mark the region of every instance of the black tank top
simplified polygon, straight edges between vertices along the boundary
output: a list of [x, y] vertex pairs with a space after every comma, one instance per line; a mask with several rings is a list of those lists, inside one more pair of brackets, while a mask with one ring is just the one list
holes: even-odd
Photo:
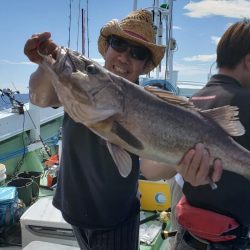
[[63, 145], [61, 162], [58, 179], [56, 192], [53, 203], [62, 213], [64, 218], [67, 222], [80, 228], [101, 229], [111, 228], [125, 220], [130, 216], [139, 212], [139, 201], [136, 196], [138, 187], [139, 167], [139, 157], [131, 154], [133, 164], [132, 171], [127, 178], [122, 177], [119, 173], [117, 168], [106, 146], [106, 142], [83, 125], [75, 122], [65, 113], [63, 124]]

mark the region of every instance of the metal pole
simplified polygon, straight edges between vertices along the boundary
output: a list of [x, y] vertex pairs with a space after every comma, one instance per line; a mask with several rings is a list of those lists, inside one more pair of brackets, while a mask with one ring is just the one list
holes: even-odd
[[85, 52], [85, 12], [82, 8], [81, 10], [82, 22], [82, 53], [84, 56]]
[[170, 83], [172, 84], [176, 85], [176, 83], [174, 84], [173, 81], [173, 51], [170, 47], [171, 47], [171, 43], [173, 42], [172, 37], [172, 25], [173, 27], [172, 18], [173, 4], [173, 0], [169, 0], [169, 13], [168, 18], [169, 38], [168, 36], [169, 40], [169, 43], [168, 43], [170, 49], [169, 52], [168, 62], [169, 68], [169, 73]]
[[[162, 32], [162, 30], [160, 30], [160, 25], [159, 21], [160, 23], [159, 12], [159, 0], [156, 0], [154, 3], [153, 9], [154, 13], [154, 23], [157, 28], [156, 40], [156, 44], [159, 44], [159, 34], [163, 33]], [[156, 77], [158, 80], [159, 76], [160, 68], [160, 63], [156, 68]]]

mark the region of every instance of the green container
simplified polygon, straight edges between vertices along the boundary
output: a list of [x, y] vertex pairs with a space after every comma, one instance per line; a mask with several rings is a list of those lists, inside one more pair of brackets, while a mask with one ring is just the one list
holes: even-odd
[[22, 172], [17, 175], [18, 178], [26, 178], [30, 179], [29, 178], [33, 180], [32, 187], [32, 196], [35, 198], [37, 198], [39, 194], [40, 180], [41, 177], [43, 173], [41, 172], [30, 171], [28, 172]]

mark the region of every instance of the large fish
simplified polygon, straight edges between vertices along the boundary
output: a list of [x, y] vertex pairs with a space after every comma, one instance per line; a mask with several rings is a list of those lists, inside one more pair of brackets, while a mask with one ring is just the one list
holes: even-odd
[[185, 106], [188, 102], [164, 94], [166, 101], [121, 77], [117, 76], [91, 60], [77, 53], [65, 48], [58, 48], [56, 61], [50, 56], [44, 56], [44, 60], [41, 66], [52, 76], [53, 84], [59, 99], [65, 110], [75, 121], [81, 123], [106, 140], [110, 152], [122, 176], [127, 176], [131, 170], [131, 160], [128, 151], [145, 158], [165, 163], [170, 166], [175, 166], [186, 152], [198, 142], [202, 142], [208, 148], [212, 161], [218, 157], [222, 160], [224, 169], [238, 173], [250, 180], [250, 152], [235, 142], [229, 135], [238, 136], [244, 134], [244, 129], [237, 118], [238, 112], [236, 107], [227, 106], [202, 112], [193, 107]]

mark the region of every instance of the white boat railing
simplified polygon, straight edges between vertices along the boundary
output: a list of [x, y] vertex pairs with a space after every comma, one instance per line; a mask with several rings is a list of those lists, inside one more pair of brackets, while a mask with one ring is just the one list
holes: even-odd
[[24, 106], [24, 114], [13, 113], [11, 109], [5, 109], [0, 112], [0, 141], [2, 141], [29, 130], [33, 131], [33, 138], [39, 138], [40, 132], [40, 125], [41, 125], [62, 116], [64, 112], [62, 108], [55, 109], [51, 108], [40, 108], [36, 106], [26, 103]]

